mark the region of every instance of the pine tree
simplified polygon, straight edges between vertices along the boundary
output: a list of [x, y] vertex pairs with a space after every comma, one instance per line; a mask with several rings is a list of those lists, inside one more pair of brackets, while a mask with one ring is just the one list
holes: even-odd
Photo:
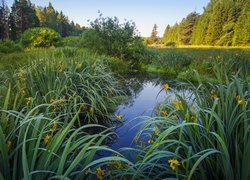
[[150, 38], [150, 44], [157, 43], [158, 41], [158, 37], [157, 34], [158, 36], [157, 28], [158, 28], [156, 24], [154, 24], [152, 32]]
[[162, 40], [164, 44], [165, 43], [167, 42], [168, 34], [168, 33], [171, 28], [171, 25], [170, 27], [169, 23], [165, 29]]
[[0, 39], [9, 38], [9, 9], [4, 0], [1, 1], [0, 12]]
[[215, 45], [220, 38], [222, 34], [222, 29], [224, 21], [223, 19], [225, 15], [225, 12], [223, 10], [223, 2], [217, 1], [213, 7], [213, 13], [212, 13], [208, 28], [207, 33], [205, 40], [206, 44], [211, 45]]
[[186, 45], [190, 44], [191, 36], [192, 38], [193, 29], [197, 20], [199, 15], [195, 12], [190, 13], [185, 19], [184, 18], [180, 24], [180, 41], [181, 43]]
[[234, 34], [233, 41], [233, 45], [236, 46], [241, 46], [245, 45], [249, 46], [250, 44], [250, 2], [248, 1], [246, 1], [243, 6], [243, 8], [237, 21], [234, 29], [235, 33]]
[[11, 13], [10, 14], [10, 19], [11, 35], [14, 40], [20, 37], [21, 35], [26, 29], [39, 26], [39, 20], [36, 15], [34, 6], [33, 6], [29, 0], [15, 0], [15, 1], [11, 9], [12, 9]]

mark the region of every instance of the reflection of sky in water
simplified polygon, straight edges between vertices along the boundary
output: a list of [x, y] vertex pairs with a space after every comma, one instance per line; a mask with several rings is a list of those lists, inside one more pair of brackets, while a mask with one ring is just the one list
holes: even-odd
[[161, 85], [156, 85], [152, 82], [148, 82], [144, 84], [143, 83], [143, 87], [141, 91], [137, 95], [132, 104], [125, 104], [118, 106], [117, 111], [114, 113], [124, 115], [123, 122], [124, 124], [116, 129], [116, 133], [117, 133], [119, 137], [115, 140], [114, 144], [112, 144], [111, 148], [116, 150], [123, 147], [131, 147], [131, 144], [133, 140], [140, 128], [141, 127], [137, 124], [142, 122], [144, 120], [138, 116], [151, 116], [153, 112], [154, 107], [159, 103], [163, 101], [167, 96], [165, 92], [166, 91], [161, 91], [162, 87]]
[[[170, 98], [171, 100], [175, 100], [175, 95], [170, 91], [166, 92], [163, 88], [163, 83], [168, 82], [169, 86], [177, 91], [179, 95], [184, 96], [182, 95], [189, 96], [189, 91], [185, 90], [181, 90], [180, 86], [180, 82], [170, 81], [163, 81], [158, 78], [153, 78], [145, 79], [140, 77], [136, 78], [132, 78], [127, 80], [127, 85], [128, 85], [132, 95], [131, 96], [129, 102], [126, 102], [118, 106], [114, 114], [117, 115], [122, 115], [125, 117], [119, 121], [123, 121], [123, 124], [115, 129], [118, 136], [109, 146], [112, 150], [118, 150], [122, 148], [130, 147], [134, 147], [135, 143], [133, 142], [134, 138], [137, 134], [142, 126], [144, 121], [149, 120], [144, 116], [154, 116], [154, 109], [156, 105], [162, 103], [166, 98]], [[130, 159], [135, 156], [127, 152], [125, 156]], [[102, 152], [101, 157], [110, 155], [110, 153]]]

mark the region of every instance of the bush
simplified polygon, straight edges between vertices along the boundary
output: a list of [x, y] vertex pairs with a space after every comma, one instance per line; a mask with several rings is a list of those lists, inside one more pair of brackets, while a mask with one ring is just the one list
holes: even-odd
[[24, 32], [21, 37], [21, 42], [24, 47], [29, 49], [36, 48], [46, 48], [59, 45], [59, 43], [61, 38], [59, 34], [55, 31], [49, 28], [42, 28], [38, 27], [40, 28], [35, 28], [29, 29]]
[[0, 53], [9, 53], [18, 52], [22, 51], [21, 45], [17, 43], [14, 42], [14, 41], [7, 39], [3, 40], [0, 40]]
[[61, 44], [59, 44], [63, 47], [67, 46], [70, 47], [78, 47], [80, 46], [79, 41], [81, 37], [79, 36], [69, 36], [67, 37], [63, 37], [61, 41]]
[[115, 57], [130, 61], [137, 61], [141, 56], [141, 52], [143, 51], [144, 47], [142, 43], [142, 39], [137, 35], [137, 31], [134, 23], [130, 21], [127, 21], [124, 23], [122, 25], [116, 17], [112, 18], [108, 17], [104, 19], [101, 14], [95, 21], [91, 22], [91, 28], [85, 31], [82, 36], [81, 45], [91, 50], [100, 54], [104, 54]]

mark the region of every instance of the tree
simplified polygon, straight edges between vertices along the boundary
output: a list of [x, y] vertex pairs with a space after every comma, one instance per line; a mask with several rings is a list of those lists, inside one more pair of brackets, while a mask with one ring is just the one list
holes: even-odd
[[237, 20], [236, 24], [234, 28], [235, 33], [234, 34], [233, 41], [233, 45], [237, 46], [240, 45], [250, 45], [250, 4], [249, 0], [248, 2], [246, 1], [240, 14], [239, 18]]
[[172, 26], [167, 26], [167, 27], [164, 34], [163, 41], [166, 44], [180, 44], [180, 26], [177, 22], [176, 24], [171, 27]]
[[190, 13], [185, 19], [184, 18], [180, 24], [180, 42], [183, 44], [187, 45], [191, 44], [190, 42], [192, 35], [194, 27], [199, 16], [196, 12], [194, 12]]
[[9, 38], [9, 9], [4, 0], [2, 0], [0, 8], [0, 39]]
[[141, 55], [141, 51], [144, 47], [141, 39], [137, 34], [135, 23], [130, 21], [127, 21], [123, 23], [120, 23], [117, 17], [112, 18], [108, 17], [104, 18], [101, 13], [99, 18], [90, 23], [91, 28], [84, 31], [82, 38], [82, 43], [81, 41], [82, 46], [100, 54], [105, 54], [123, 59], [128, 60], [135, 62], [139, 58], [135, 58], [139, 55]]
[[171, 29], [171, 25], [170, 27], [169, 23], [165, 29], [162, 40], [165, 44], [167, 41], [169, 30]]
[[157, 28], [158, 28], [156, 24], [154, 24], [152, 32], [150, 38], [150, 44], [157, 43], [159, 39], [157, 35], [158, 35], [158, 33]]
[[10, 23], [12, 38], [14, 40], [20, 37], [21, 35], [26, 29], [39, 26], [39, 20], [36, 15], [34, 6], [33, 6], [29, 0], [15, 0], [12, 6], [10, 16]]

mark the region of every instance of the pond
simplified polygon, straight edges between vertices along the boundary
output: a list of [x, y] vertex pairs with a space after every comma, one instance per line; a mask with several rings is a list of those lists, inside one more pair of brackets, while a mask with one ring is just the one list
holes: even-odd
[[126, 79], [125, 83], [127, 91], [130, 97], [129, 101], [122, 104], [118, 106], [114, 114], [115, 115], [121, 115], [125, 116], [121, 119], [122, 125], [118, 126], [115, 130], [118, 136], [113, 142], [110, 146], [113, 150], [117, 150], [124, 147], [135, 147], [134, 138], [140, 129], [140, 128], [148, 118], [147, 117], [151, 116], [155, 116], [154, 108], [159, 104], [163, 102], [167, 97], [174, 99], [175, 95], [169, 91], [167, 93], [163, 88], [163, 84], [167, 83], [179, 93], [184, 92], [185, 94], [189, 92], [186, 90], [182, 91], [180, 87], [181, 83], [177, 81], [167, 80], [166, 78], [147, 75], [137, 75]]

